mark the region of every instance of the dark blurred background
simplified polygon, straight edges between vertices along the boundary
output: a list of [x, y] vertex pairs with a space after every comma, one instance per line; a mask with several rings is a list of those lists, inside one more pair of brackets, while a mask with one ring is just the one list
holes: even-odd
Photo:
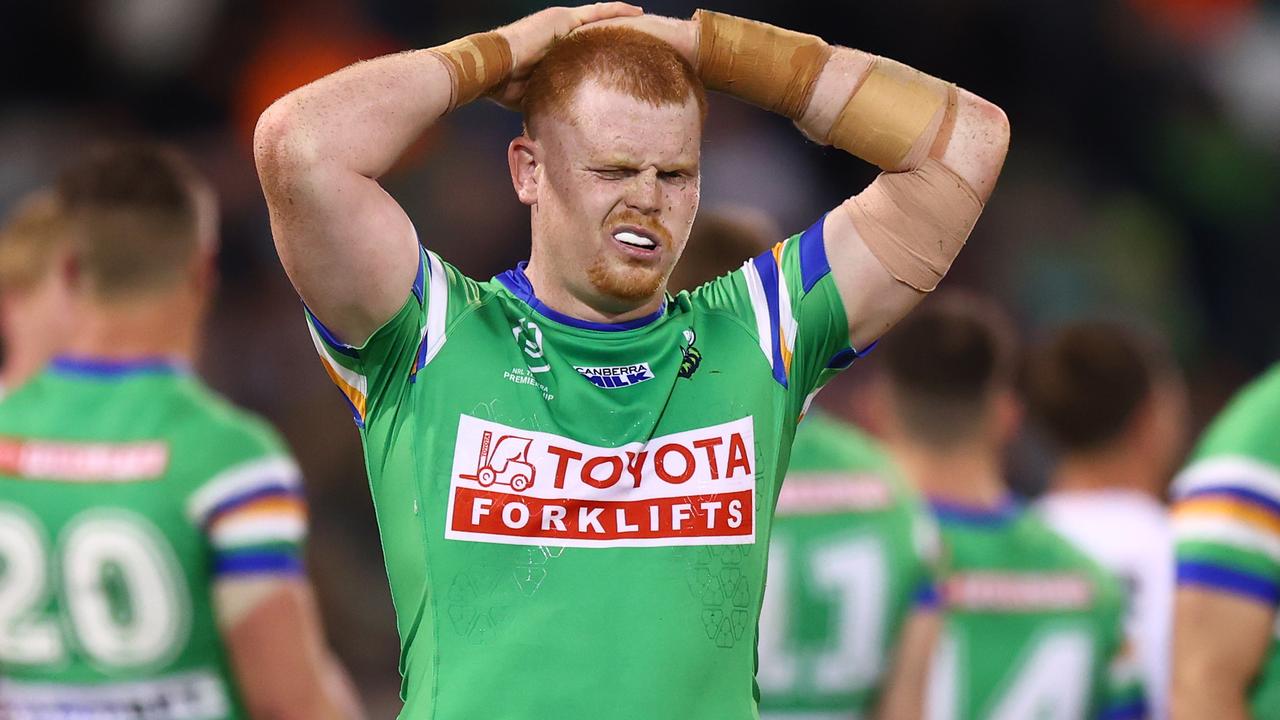
[[[1031, 341], [1065, 319], [1102, 316], [1127, 319], [1165, 334], [1187, 373], [1199, 428], [1239, 385], [1280, 355], [1280, 2], [1249, 0], [898, 0], [891, 2], [709, 2], [710, 7], [822, 35], [826, 40], [886, 55], [959, 84], [1002, 105], [1012, 122], [1012, 149], [997, 191], [946, 285], [977, 288], [1001, 298]], [[401, 49], [424, 47], [514, 20], [543, 6], [515, 0], [449, 4], [412, 0], [0, 0], [0, 213], [24, 193], [50, 181], [62, 163], [96, 140], [151, 135], [182, 145], [214, 179], [223, 201], [222, 289], [201, 370], [216, 388], [280, 426], [307, 472], [313, 515], [309, 560], [335, 647], [354, 674], [374, 718], [391, 717], [398, 706], [395, 629], [357, 435], [339, 394], [331, 389], [306, 336], [300, 305], [276, 261], [249, 147], [256, 117], [277, 95], [354, 61]], [[509, 187], [504, 147], [520, 128], [518, 116], [479, 102], [441, 121], [385, 181], [408, 210], [423, 241], [472, 276], [488, 278], [527, 256], [529, 218]], [[872, 169], [843, 153], [809, 144], [785, 121], [728, 99], [714, 100], [704, 144], [703, 210], [749, 205], [772, 214], [788, 234], [798, 231], [873, 178]], [[872, 426], [858, 399], [874, 354], [820, 398], [829, 410]], [[1013, 481], [1026, 494], [1040, 486], [1046, 463], [1032, 438], [1014, 451]], [[645, 10], [688, 18], [696, 4], [650, 0]]]

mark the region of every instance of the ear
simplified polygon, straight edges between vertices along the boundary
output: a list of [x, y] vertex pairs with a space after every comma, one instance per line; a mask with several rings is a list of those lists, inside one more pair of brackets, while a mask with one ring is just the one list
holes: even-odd
[[1024, 406], [1012, 390], [999, 390], [995, 396], [993, 406], [997, 437], [1002, 446], [1009, 444], [1017, 435], [1022, 424], [1024, 413]]
[[216, 253], [201, 249], [189, 268], [189, 282], [191, 286], [202, 300], [208, 298], [215, 292], [220, 277], [218, 267]]
[[540, 144], [526, 135], [521, 135], [512, 140], [508, 148], [508, 162], [514, 188], [521, 203], [531, 206], [536, 204], [538, 197], [538, 185], [540, 160], [542, 148]]

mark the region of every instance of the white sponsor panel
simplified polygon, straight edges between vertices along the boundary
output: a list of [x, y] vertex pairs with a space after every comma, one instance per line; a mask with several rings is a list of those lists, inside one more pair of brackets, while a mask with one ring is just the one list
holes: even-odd
[[616, 447], [594, 446], [549, 433], [524, 430], [463, 415], [460, 419], [454, 455], [445, 535], [448, 539], [507, 544], [591, 547], [742, 544], [754, 543], [755, 477], [755, 449], [752, 417]]
[[12, 720], [214, 720], [227, 717], [231, 710], [225, 686], [219, 676], [212, 671], [202, 670], [191, 673], [144, 681], [80, 685], [56, 683], [24, 682], [0, 678], [0, 717]]
[[0, 473], [32, 480], [58, 480], [74, 482], [124, 482], [155, 479], [163, 475], [168, 465], [169, 449], [165, 442], [111, 443], [90, 443], [58, 442], [17, 438], [0, 438]]

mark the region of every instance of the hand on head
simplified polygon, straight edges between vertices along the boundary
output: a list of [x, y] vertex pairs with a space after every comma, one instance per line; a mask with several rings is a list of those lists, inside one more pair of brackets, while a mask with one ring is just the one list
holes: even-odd
[[513, 68], [509, 80], [490, 93], [493, 99], [508, 109], [518, 110], [529, 74], [557, 39], [580, 27], [616, 18], [635, 17], [643, 14], [643, 9], [623, 2], [607, 2], [575, 7], [554, 7], [543, 10], [495, 30], [508, 40], [513, 58]]

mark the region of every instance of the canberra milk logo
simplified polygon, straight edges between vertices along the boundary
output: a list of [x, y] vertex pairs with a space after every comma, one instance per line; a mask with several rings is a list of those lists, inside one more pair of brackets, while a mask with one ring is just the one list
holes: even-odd
[[648, 362], [633, 365], [606, 367], [591, 367], [575, 366], [576, 370], [584, 377], [600, 388], [611, 389], [631, 386], [655, 378]]

